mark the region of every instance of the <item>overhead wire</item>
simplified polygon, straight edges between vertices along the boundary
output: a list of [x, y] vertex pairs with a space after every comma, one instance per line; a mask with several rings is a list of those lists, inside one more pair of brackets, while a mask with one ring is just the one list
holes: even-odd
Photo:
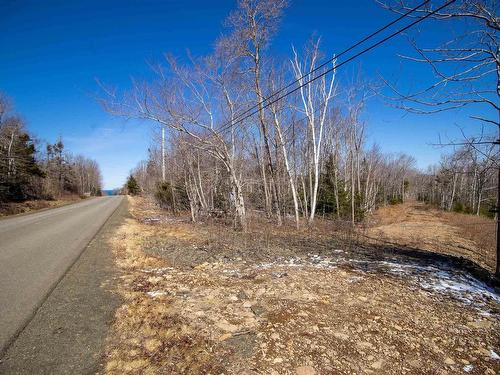
[[[330, 63], [344, 55], [378, 34], [397, 23], [401, 20], [420, 8], [427, 4], [431, 0], [425, 0], [425, 1], [404, 13], [394, 20], [375, 31], [366, 36], [362, 39], [333, 57], [325, 61], [310, 71], [297, 78], [285, 86], [277, 90], [257, 103], [241, 113], [232, 121], [234, 121], [245, 115], [252, 110], [263, 104], [270, 99], [275, 96], [286, 90], [301, 80], [309, 76]], [[223, 124], [223, 127], [229, 124], [231, 121], [226, 122], [228, 123]]]
[[[332, 72], [362, 55], [377, 47], [414, 26], [435, 14], [455, 2], [457, 0], [450, 0], [441, 6], [414, 21], [402, 28], [396, 31], [345, 60], [338, 64], [336, 64], [322, 73], [317, 75], [277, 98], [265, 104], [260, 108], [251, 112], [246, 114], [244, 117], [238, 116], [238, 119], [230, 121], [227, 126], [223, 126], [215, 132], [220, 136], [224, 132], [241, 123], [245, 120], [271, 105], [294, 93], [303, 87]], [[324, 66], [329, 63], [336, 60], [336, 57], [321, 65]], [[263, 101], [267, 101], [270, 98], [276, 96], [276, 94], [272, 94]], [[289, 86], [301, 81], [301, 78], [300, 78], [289, 85]], [[404, 14], [408, 16], [408, 12]]]

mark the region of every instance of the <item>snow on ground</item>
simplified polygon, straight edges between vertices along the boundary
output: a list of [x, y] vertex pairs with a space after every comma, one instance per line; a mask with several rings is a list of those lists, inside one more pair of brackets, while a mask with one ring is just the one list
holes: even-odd
[[[427, 261], [414, 260], [395, 256], [389, 259], [379, 260], [358, 258], [353, 258], [351, 253], [349, 259], [339, 254], [346, 253], [342, 250], [335, 250], [336, 257], [325, 257], [315, 254], [309, 254], [308, 258], [295, 257], [288, 259], [280, 259], [274, 262], [262, 263], [254, 266], [255, 269], [263, 269], [297, 267], [334, 268], [341, 266], [352, 266], [361, 274], [378, 272], [401, 278], [424, 290], [453, 298], [480, 310], [484, 316], [493, 313], [485, 309], [486, 301], [494, 301], [500, 304], [500, 295], [495, 290], [464, 271], [456, 269], [446, 263], [437, 261], [432, 264]], [[363, 277], [359, 275], [357, 279], [353, 278], [351, 282], [359, 281]]]

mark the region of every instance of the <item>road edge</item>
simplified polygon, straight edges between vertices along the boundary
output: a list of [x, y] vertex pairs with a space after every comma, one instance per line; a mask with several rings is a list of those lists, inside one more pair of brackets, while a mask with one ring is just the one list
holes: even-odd
[[39, 208], [41, 209], [36, 209], [32, 211], [23, 212], [15, 214], [9, 215], [0, 215], [0, 221], [5, 220], [21, 217], [42, 212], [56, 209], [69, 206], [83, 202], [89, 201], [98, 198], [98, 196], [92, 196], [87, 198], [68, 202], [60, 205], [59, 206], [49, 207]]
[[[122, 200], [118, 206], [113, 210], [103, 223], [81, 251], [69, 265], [62, 275], [53, 283], [33, 310], [25, 320], [21, 326], [7, 342], [7, 344], [2, 348], [0, 348], [0, 365], [9, 350], [22, 333], [34, 318], [40, 309], [70, 271], [81, 258], [82, 256], [88, 249], [93, 240], [99, 235], [114, 216], [125, 204], [126, 207], [126, 212], [128, 212], [128, 200], [122, 198]], [[54, 209], [52, 208], [47, 208], [46, 210]], [[15, 216], [10, 216], [7, 218], [11, 218]], [[40, 210], [35, 212], [40, 212]], [[21, 214], [17, 216], [24, 215]]]

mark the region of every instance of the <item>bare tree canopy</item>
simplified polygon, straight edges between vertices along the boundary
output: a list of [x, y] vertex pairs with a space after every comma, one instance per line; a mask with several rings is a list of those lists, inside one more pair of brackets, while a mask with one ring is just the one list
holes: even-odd
[[[406, 61], [428, 65], [435, 78], [434, 82], [413, 92], [402, 92], [394, 83], [386, 82], [396, 96], [392, 98], [397, 105], [412, 113], [431, 113], [471, 106], [477, 114], [470, 116], [483, 122], [500, 126], [497, 114], [500, 109], [498, 100], [500, 96], [500, 47], [499, 43], [500, 19], [497, 13], [499, 4], [497, 0], [461, 0], [432, 15], [433, 18], [449, 24], [456, 31], [440, 45], [423, 46], [410, 34], [408, 39], [415, 53], [401, 56]], [[398, 0], [384, 2], [377, 0], [383, 7], [399, 14], [407, 11], [413, 7], [414, 2]], [[415, 10], [414, 18], [433, 12], [432, 4], [428, 8]], [[492, 116], [484, 115], [485, 112], [490, 112]]]

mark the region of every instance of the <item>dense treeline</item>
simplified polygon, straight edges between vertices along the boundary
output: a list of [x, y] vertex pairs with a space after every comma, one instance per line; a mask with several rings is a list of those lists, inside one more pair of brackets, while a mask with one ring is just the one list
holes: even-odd
[[101, 195], [101, 174], [97, 163], [80, 155], [74, 156], [64, 150], [64, 143], [60, 140], [54, 144], [47, 144], [45, 149], [29, 134], [22, 119], [18, 116], [11, 113], [8, 100], [0, 95], [0, 202], [21, 201], [32, 199], [56, 199], [64, 195], [72, 194], [79, 195]]
[[[143, 190], [152, 194], [165, 206], [175, 210], [189, 206], [193, 221], [201, 215], [231, 215], [237, 228], [245, 229], [248, 210], [260, 211], [280, 225], [288, 215], [299, 225], [302, 220], [311, 223], [319, 213], [356, 222], [380, 205], [417, 197], [451, 210], [462, 203], [462, 209], [478, 213], [492, 195], [490, 166], [484, 165], [478, 155], [466, 151], [462, 157], [463, 169], [453, 169], [450, 185], [447, 160], [430, 173], [422, 173], [415, 169], [415, 160], [409, 155], [386, 155], [376, 147], [367, 147], [363, 114], [368, 96], [374, 92], [362, 78], [354, 82], [337, 75], [334, 59], [320, 71], [332, 68], [331, 73], [310, 81], [308, 74], [316, 71], [325, 57], [320, 49], [320, 40], [314, 38], [302, 49], [293, 48], [289, 58], [281, 61], [271, 54], [269, 46], [286, 5], [286, 1], [266, 0], [241, 0], [227, 19], [228, 30], [216, 41], [213, 53], [207, 56], [190, 58], [188, 63], [181, 63], [173, 57], [167, 57], [166, 64], [155, 67], [156, 78], [151, 83], [134, 81], [132, 91], [119, 98], [114, 90], [104, 88], [103, 106], [113, 114], [153, 121], [167, 132], [167, 146], [152, 148], [149, 158], [133, 170], [133, 176]], [[295, 78], [295, 94], [262, 101]], [[471, 173], [478, 173], [473, 177], [458, 177]]]
[[[320, 161], [318, 192], [316, 212], [324, 216], [356, 221], [360, 220], [379, 205], [399, 202], [415, 196], [414, 190], [419, 174], [414, 167], [415, 160], [407, 155], [385, 155], [376, 147], [366, 148], [362, 139], [360, 148], [355, 149], [343, 138], [352, 136], [347, 132], [343, 132], [337, 146], [333, 149], [328, 145]], [[204, 159], [200, 150], [190, 148], [188, 144], [173, 136], [167, 147], [165, 158], [166, 169], [165, 178], [162, 177], [162, 158], [161, 147], [151, 147], [148, 159], [140, 163], [132, 172], [134, 179], [145, 193], [155, 197], [162, 206], [174, 210], [190, 209], [193, 220], [205, 215], [231, 214], [233, 197], [230, 184], [224, 166], [215, 160]], [[255, 210], [272, 217], [266, 210], [266, 196], [261, 182], [262, 174], [259, 162], [254, 153], [241, 160], [241, 180], [243, 185], [242, 194], [246, 209]], [[293, 182], [297, 188], [296, 193], [299, 217], [308, 220], [311, 212], [311, 197], [313, 189], [312, 172], [306, 168], [302, 173], [298, 170], [293, 172]], [[283, 217], [295, 218], [294, 197], [290, 187], [290, 180], [282, 159], [277, 162], [275, 182], [278, 186], [277, 191], [280, 211]], [[301, 152], [290, 159], [293, 164], [304, 163], [308, 161]]]
[[[455, 151], [443, 156], [441, 162], [423, 171], [417, 169], [413, 158], [407, 154], [392, 155], [383, 153], [376, 147], [367, 148], [363, 143], [358, 157], [355, 149], [342, 137], [335, 150], [327, 149], [321, 162], [317, 212], [324, 217], [346, 220], [359, 221], [376, 208], [384, 205], [401, 203], [409, 199], [421, 200], [444, 210], [491, 216], [496, 198], [496, 169], [491, 157], [492, 147], [463, 146]], [[213, 160], [204, 160], [199, 151], [180, 145], [180, 140], [174, 138], [167, 146], [165, 158], [166, 172], [162, 177], [162, 154], [160, 145], [151, 147], [148, 159], [142, 162], [133, 170], [127, 186], [134, 195], [140, 191], [154, 198], [164, 208], [174, 211], [189, 209], [195, 222], [200, 216], [230, 214], [232, 197], [230, 187], [224, 175], [224, 167]], [[245, 165], [242, 176], [244, 183], [243, 197], [247, 209], [265, 212], [265, 196], [260, 180], [259, 162], [254, 158], [250, 157], [241, 162]], [[285, 170], [282, 166], [277, 172], [282, 215], [293, 218], [294, 213], [293, 197]], [[310, 176], [298, 174], [296, 178], [300, 217], [307, 219], [311, 208], [308, 200]]]

